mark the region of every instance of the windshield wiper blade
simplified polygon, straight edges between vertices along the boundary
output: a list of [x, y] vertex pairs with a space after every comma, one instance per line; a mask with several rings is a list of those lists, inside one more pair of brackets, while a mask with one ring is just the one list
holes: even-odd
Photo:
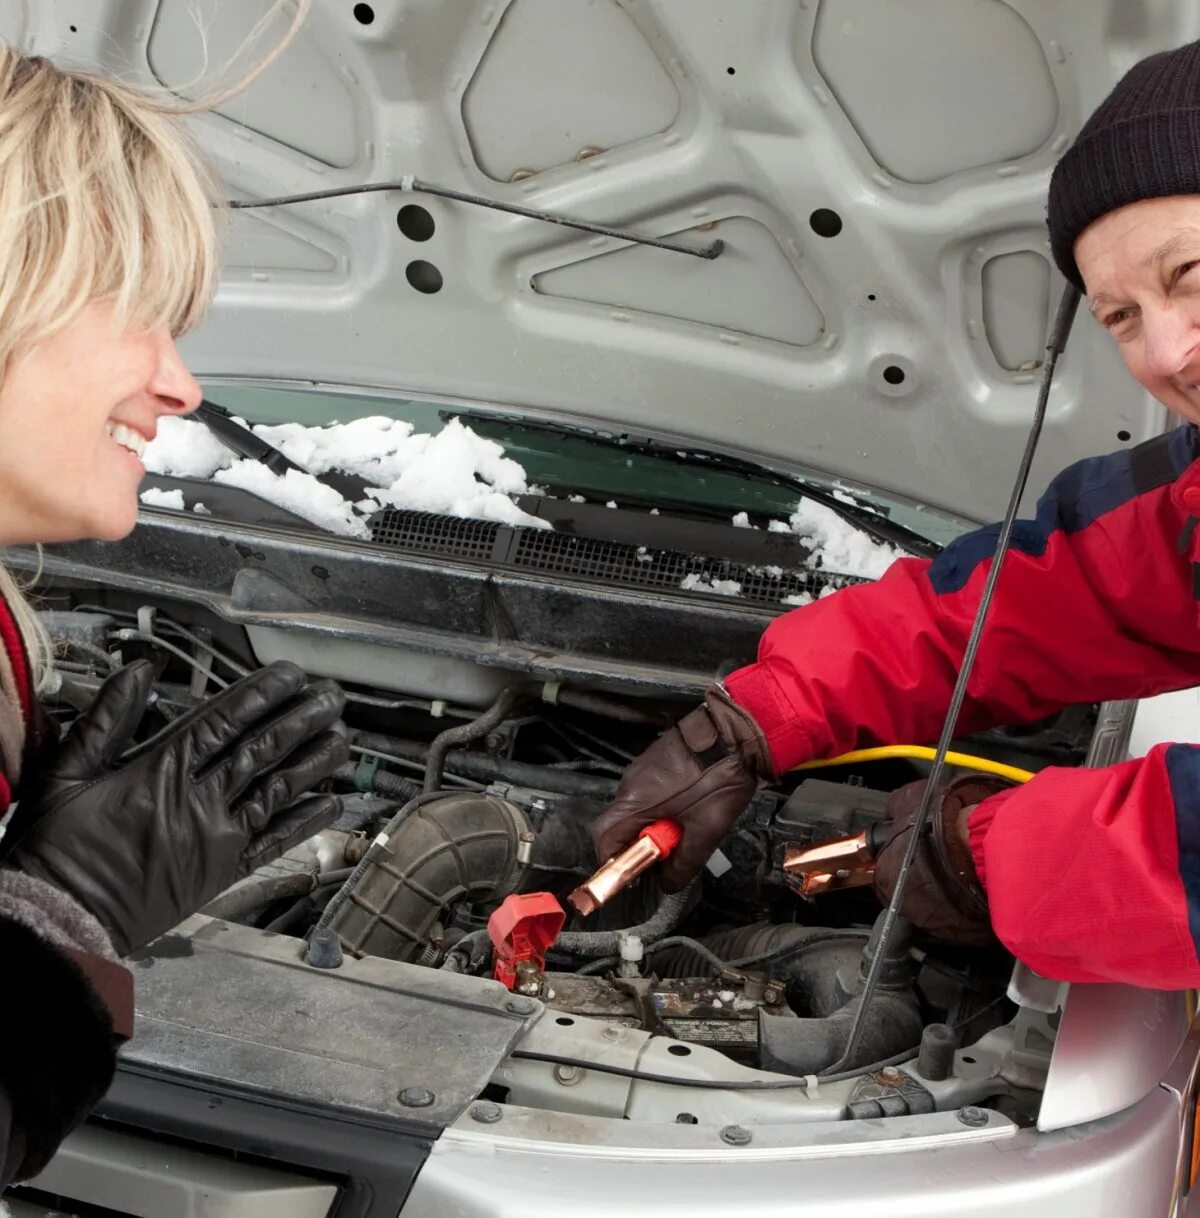
[[239, 456], [260, 462], [274, 473], [281, 476], [292, 470], [303, 473], [309, 472], [257, 435], [253, 431], [236, 420], [229, 411], [214, 402], [204, 399], [194, 414], [221, 443]]
[[623, 448], [694, 467], [713, 468], [742, 475], [786, 489], [825, 506], [879, 541], [920, 548], [922, 552], [937, 553], [938, 547], [920, 534], [857, 502], [848, 502], [806, 479], [789, 477], [764, 468], [751, 460], [705, 450], [689, 450], [647, 437], [621, 435], [619, 442]]
[[638, 453], [682, 465], [740, 474], [757, 482], [775, 486], [827, 507], [841, 518], [879, 542], [899, 546], [921, 556], [934, 557], [940, 552], [940, 546], [918, 532], [864, 505], [846, 501], [804, 478], [792, 477], [767, 469], [748, 459], [702, 450], [692, 450], [649, 437], [622, 433], [605, 433], [590, 428], [541, 420], [530, 420], [505, 411], [497, 414], [467, 410], [447, 410], [441, 412], [443, 418], [460, 417], [483, 423], [505, 423], [528, 431], [567, 436], [607, 448]]

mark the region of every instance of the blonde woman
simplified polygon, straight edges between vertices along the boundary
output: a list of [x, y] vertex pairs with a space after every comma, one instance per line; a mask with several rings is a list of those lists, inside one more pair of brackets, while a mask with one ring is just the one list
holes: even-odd
[[[108, 1087], [118, 1039], [131, 1033], [132, 980], [117, 958], [173, 926], [234, 880], [330, 822], [337, 799], [304, 794], [347, 758], [336, 726], [344, 696], [329, 682], [307, 686], [301, 670], [281, 663], [253, 674], [135, 748], [130, 745], [151, 694], [152, 668], [144, 660], [115, 673], [61, 743], [38, 711], [37, 689], [48, 658], [34, 618], [7, 574], [0, 571], [0, 811], [12, 805], [0, 874], [0, 955], [5, 961], [6, 993], [0, 1008], [0, 1184], [34, 1175]], [[0, 546], [83, 538], [118, 539], [134, 528], [143, 468], [139, 455], [163, 416], [186, 414], [198, 405], [201, 392], [176, 351], [175, 338], [201, 319], [216, 275], [215, 188], [167, 103], [110, 80], [74, 73], [0, 47]]]

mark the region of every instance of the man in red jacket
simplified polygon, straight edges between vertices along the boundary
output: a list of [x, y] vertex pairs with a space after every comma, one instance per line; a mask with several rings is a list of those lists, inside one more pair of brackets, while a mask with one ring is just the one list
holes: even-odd
[[[1146, 59], [1131, 70], [1083, 128], [1052, 177], [1047, 215], [1053, 255], [1064, 275], [1082, 289], [1094, 318], [1112, 333], [1134, 378], [1187, 425], [1130, 450], [1079, 462], [1054, 479], [1033, 518], [1017, 523], [958, 727], [965, 733], [999, 723], [1024, 723], [1080, 701], [1136, 698], [1200, 683], [1200, 269], [1200, 42]], [[1112, 980], [1159, 988], [1200, 987], [1200, 744], [1157, 745], [1147, 757], [1101, 770], [1049, 768], [1020, 788], [971, 775], [947, 781], [934, 798], [930, 832], [918, 851], [901, 913], [936, 934], [969, 943], [993, 931], [1016, 956], [1045, 976], [1068, 981]], [[756, 785], [805, 761], [871, 745], [937, 738], [995, 548], [997, 526], [960, 537], [933, 562], [902, 558], [876, 584], [853, 588], [776, 619], [762, 638], [757, 662], [736, 672], [628, 768], [613, 805], [595, 822], [598, 855], [609, 858], [653, 819], [672, 816], [684, 827], [683, 842], [661, 871], [664, 888], [680, 888], [694, 877], [747, 803]], [[918, 799], [893, 799], [893, 837], [878, 859], [877, 891], [887, 901]]]

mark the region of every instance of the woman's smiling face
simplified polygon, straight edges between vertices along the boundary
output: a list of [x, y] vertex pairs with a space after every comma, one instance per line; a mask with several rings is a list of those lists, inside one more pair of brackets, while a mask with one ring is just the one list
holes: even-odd
[[1087, 227], [1075, 242], [1074, 255], [1084, 282], [1090, 311], [1113, 336], [1133, 377], [1169, 410], [1193, 422], [1200, 422], [1200, 196], [1174, 196], [1140, 201], [1108, 213]]
[[146, 471], [140, 458], [146, 443], [154, 438], [161, 415], [191, 413], [199, 404], [202, 390], [184, 366], [166, 326], [135, 332], [123, 330], [112, 305], [100, 302], [87, 305], [68, 325], [13, 359], [0, 387], [0, 544], [64, 541], [83, 538], [114, 540], [127, 535], [136, 523], [139, 485]]

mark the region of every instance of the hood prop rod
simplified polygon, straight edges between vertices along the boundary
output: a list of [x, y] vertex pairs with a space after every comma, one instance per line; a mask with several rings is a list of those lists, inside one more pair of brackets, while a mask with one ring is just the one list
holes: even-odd
[[397, 180], [331, 188], [317, 191], [260, 199], [245, 200], [231, 199], [227, 205], [232, 209], [242, 210], [296, 204], [352, 195], [384, 191], [399, 191], [423, 193], [633, 243], [710, 260], [717, 258], [724, 250], [725, 242], [717, 240], [706, 246], [694, 247], [559, 215], [427, 183], [407, 175]]
[[1001, 569], [1010, 544], [1016, 517], [1025, 488], [1044, 422], [1052, 380], [1059, 355], [1064, 351], [1081, 296], [1076, 286], [1069, 284], [1058, 305], [1047, 348], [1047, 354], [1033, 420], [1006, 513], [999, 530], [996, 548], [951, 697], [947, 713], [922, 798], [896, 878], [893, 894], [879, 922], [878, 949], [871, 961], [842, 1057], [826, 1071], [836, 1074], [854, 1060], [866, 1030], [868, 1010], [879, 983], [900, 918], [899, 911], [916, 852], [927, 829], [935, 788], [943, 773]]

